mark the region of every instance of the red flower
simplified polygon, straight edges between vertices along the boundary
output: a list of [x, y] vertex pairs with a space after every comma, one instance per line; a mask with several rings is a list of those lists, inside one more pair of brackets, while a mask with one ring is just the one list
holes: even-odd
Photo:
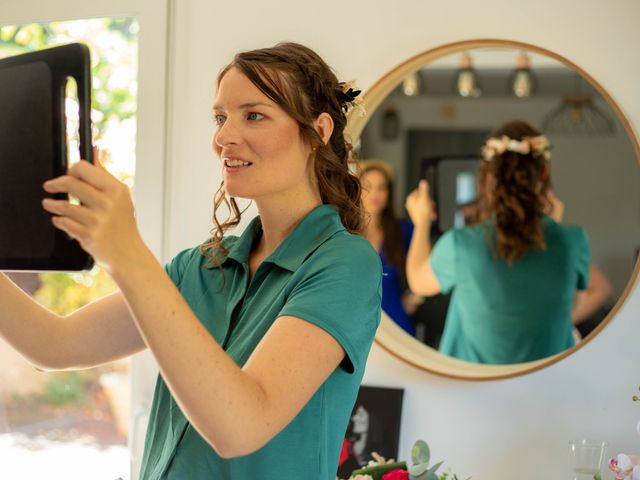
[[381, 480], [409, 480], [409, 475], [407, 471], [399, 469], [395, 469], [385, 474], [381, 477]]
[[343, 464], [349, 457], [351, 452], [352, 446], [352, 442], [345, 438], [342, 447], [339, 459], [339, 466]]

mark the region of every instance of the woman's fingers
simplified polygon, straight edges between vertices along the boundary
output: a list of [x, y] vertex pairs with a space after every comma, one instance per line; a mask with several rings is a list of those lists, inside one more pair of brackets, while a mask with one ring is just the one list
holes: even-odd
[[100, 160], [100, 151], [98, 146], [93, 146], [92, 150], [93, 158], [93, 165], [96, 165], [101, 167], [104, 168]]
[[102, 195], [96, 188], [72, 175], [64, 175], [45, 182], [43, 185], [44, 190], [50, 193], [67, 193], [79, 199], [80, 202], [91, 207], [102, 207], [104, 203]]
[[57, 200], [46, 198], [41, 201], [45, 210], [57, 216], [68, 218], [84, 226], [90, 227], [95, 225], [97, 222], [95, 215], [87, 207], [80, 205], [75, 205], [65, 200]]
[[118, 182], [102, 165], [99, 159], [99, 151], [96, 147], [94, 150], [94, 165], [86, 161], [80, 161], [75, 164], [69, 169], [68, 174], [91, 185], [97, 189], [103, 191], [108, 191], [114, 184]]
[[424, 197], [428, 197], [429, 195], [429, 185], [427, 181], [428, 180], [422, 179], [419, 183], [419, 191], [421, 196]]
[[408, 195], [406, 199], [405, 206], [411, 218], [414, 223], [424, 220], [434, 220], [434, 212], [433, 203], [430, 197], [429, 190], [429, 183], [425, 180], [421, 180], [417, 188]]
[[89, 231], [86, 227], [75, 221], [67, 217], [59, 217], [53, 216], [52, 221], [53, 225], [66, 233], [71, 237], [79, 241], [79, 243], [84, 247], [85, 240], [89, 238]]

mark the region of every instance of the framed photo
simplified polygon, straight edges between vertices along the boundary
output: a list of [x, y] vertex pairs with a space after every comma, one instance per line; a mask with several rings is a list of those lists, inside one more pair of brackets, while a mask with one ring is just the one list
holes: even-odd
[[404, 389], [389, 388], [366, 386], [362, 385], [360, 388], [345, 435], [337, 474], [339, 478], [348, 478], [353, 471], [367, 464], [372, 458], [371, 453], [376, 452], [386, 458], [398, 459], [398, 451], [402, 405]]

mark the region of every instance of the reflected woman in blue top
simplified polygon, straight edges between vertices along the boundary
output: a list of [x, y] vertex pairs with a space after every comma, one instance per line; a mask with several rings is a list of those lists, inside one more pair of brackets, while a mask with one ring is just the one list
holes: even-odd
[[413, 229], [412, 224], [408, 221], [397, 219], [393, 210], [393, 188], [394, 172], [391, 165], [381, 160], [365, 160], [360, 163], [360, 176], [362, 187], [362, 201], [363, 207], [369, 217], [365, 232], [366, 237], [380, 256], [383, 268], [382, 295], [382, 310], [402, 328], [408, 333], [415, 337], [415, 327], [410, 316], [415, 310], [422, 298], [412, 294], [406, 287], [405, 266], [405, 259]]
[[572, 311], [575, 302], [584, 298], [578, 291], [588, 287], [590, 254], [587, 236], [583, 228], [559, 224], [550, 216], [553, 211], [549, 167], [550, 152], [547, 138], [525, 122], [513, 121], [494, 131], [485, 143], [478, 173], [478, 225], [448, 231], [438, 240], [432, 252], [429, 246], [430, 212], [428, 185], [425, 181], [407, 199], [407, 208], [415, 226], [414, 233], [407, 259], [407, 279], [413, 291], [425, 295], [453, 291], [440, 347], [440, 352], [471, 362], [493, 364], [508, 364], [532, 361], [556, 354], [574, 345]]

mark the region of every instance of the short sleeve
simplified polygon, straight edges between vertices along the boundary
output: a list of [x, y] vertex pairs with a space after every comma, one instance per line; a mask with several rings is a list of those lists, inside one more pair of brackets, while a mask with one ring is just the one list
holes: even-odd
[[349, 235], [329, 240], [314, 252], [294, 274], [299, 277], [278, 316], [293, 316], [309, 322], [325, 330], [338, 341], [347, 354], [341, 365], [343, 369], [350, 373], [361, 370], [364, 366], [380, 320], [381, 308], [381, 291], [382, 269], [380, 258], [367, 241], [360, 237]]
[[194, 248], [186, 249], [180, 252], [169, 262], [164, 265], [164, 269], [171, 279], [174, 284], [178, 287], [180, 286], [186, 266], [193, 256], [194, 252], [199, 253], [199, 246]]
[[455, 230], [450, 230], [438, 239], [434, 247], [430, 257], [431, 267], [440, 285], [441, 293], [448, 293], [454, 286], [456, 282], [456, 265]]
[[584, 229], [579, 228], [576, 233], [576, 241], [574, 246], [574, 250], [576, 254], [576, 266], [578, 278], [577, 289], [579, 290], [583, 290], [587, 289], [589, 282], [590, 248], [588, 237]]

